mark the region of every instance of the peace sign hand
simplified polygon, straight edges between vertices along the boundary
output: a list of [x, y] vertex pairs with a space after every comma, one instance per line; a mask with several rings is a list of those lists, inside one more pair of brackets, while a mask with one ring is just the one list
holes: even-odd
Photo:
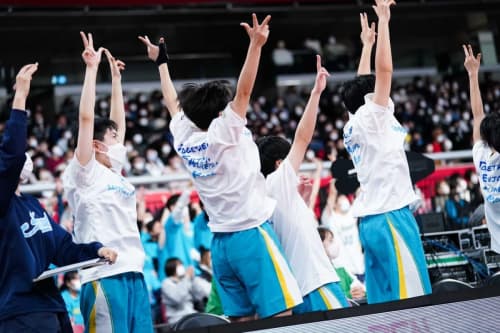
[[265, 19], [262, 22], [262, 24], [259, 24], [255, 13], [251, 15], [253, 23], [251, 28], [248, 23], [240, 23], [240, 25], [244, 27], [246, 31], [250, 38], [251, 43], [253, 43], [257, 46], [262, 47], [266, 42], [269, 35], [269, 26], [268, 24], [271, 18], [268, 14]]
[[360, 13], [361, 32], [360, 37], [361, 41], [364, 46], [373, 46], [375, 42], [376, 36], [375, 26], [375, 22], [371, 22], [371, 27], [368, 23], [367, 14], [365, 13]]
[[103, 50], [102, 46], [96, 52], [94, 48], [92, 34], [90, 33], [86, 36], [84, 32], [80, 31], [80, 33], [84, 46], [84, 50], [82, 54], [82, 57], [87, 67], [92, 68], [97, 68], [101, 60], [101, 57]]
[[464, 68], [465, 67], [469, 75], [470, 76], [475, 74], [476, 76], [478, 73], [481, 61], [481, 53], [478, 53], [476, 57], [474, 57], [474, 53], [470, 44], [468, 45], [463, 45], [463, 49], [465, 54]]

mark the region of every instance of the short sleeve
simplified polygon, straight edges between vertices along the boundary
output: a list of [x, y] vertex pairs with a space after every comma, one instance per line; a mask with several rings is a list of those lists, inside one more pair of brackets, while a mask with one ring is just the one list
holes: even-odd
[[241, 136], [245, 132], [252, 133], [246, 128], [247, 122], [246, 118], [240, 117], [231, 107], [231, 103], [229, 103], [219, 117], [213, 120], [208, 129], [208, 137], [210, 143], [216, 143], [224, 145], [234, 145], [238, 144]]
[[365, 96], [365, 105], [362, 106], [355, 115], [359, 122], [359, 125], [363, 127], [366, 131], [371, 132], [378, 132], [383, 131], [387, 128], [388, 122], [389, 124], [393, 118], [394, 120], [394, 105], [393, 101], [389, 97], [389, 102], [388, 106], [384, 107], [377, 104], [373, 102], [373, 98], [374, 94], [370, 93]]
[[289, 198], [294, 191], [297, 191], [297, 187], [299, 183], [299, 178], [290, 162], [287, 157], [274, 172], [269, 175], [266, 180], [266, 186], [268, 194], [273, 198], [278, 200], [282, 200], [285, 198]]
[[70, 163], [67, 170], [67, 174], [70, 182], [79, 188], [85, 188], [91, 186], [96, 180], [98, 164], [96, 163], [100, 163], [95, 159], [95, 151], [90, 160], [85, 166], [81, 165], [76, 156], [73, 159]]
[[473, 161], [477, 168], [479, 169], [479, 162], [481, 159], [485, 154], [489, 148], [483, 140], [478, 140], [473, 146], [472, 151]]
[[178, 142], [183, 142], [186, 138], [190, 136], [196, 127], [186, 116], [183, 111], [180, 111], [175, 114], [170, 123], [170, 130], [173, 136], [175, 145], [177, 141]]

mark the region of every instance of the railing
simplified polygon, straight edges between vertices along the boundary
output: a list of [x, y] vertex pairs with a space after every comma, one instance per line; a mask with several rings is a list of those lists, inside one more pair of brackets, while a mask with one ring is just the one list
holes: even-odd
[[[132, 184], [136, 186], [156, 184], [164, 184], [176, 181], [187, 181], [191, 179], [188, 174], [184, 174], [180, 175], [173, 175], [151, 176], [141, 176], [129, 177], [127, 178]], [[444, 161], [457, 160], [472, 159], [472, 150], [462, 150], [460, 151], [455, 151], [439, 153], [425, 154], [428, 157], [436, 161]], [[36, 184], [22, 185], [20, 190], [24, 193], [40, 193], [44, 191], [55, 190], [55, 184], [49, 184], [45, 183], [43, 184]], [[303, 171], [314, 171], [317, 166], [313, 163], [302, 163], [300, 170]], [[331, 161], [326, 161], [322, 163], [324, 169], [329, 169], [331, 165]]]

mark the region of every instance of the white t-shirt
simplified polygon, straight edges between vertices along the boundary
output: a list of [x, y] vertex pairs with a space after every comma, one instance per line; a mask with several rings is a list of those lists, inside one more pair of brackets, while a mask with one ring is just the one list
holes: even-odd
[[272, 218], [272, 225], [280, 241], [303, 296], [326, 284], [339, 281], [338, 277], [327, 256], [317, 229], [314, 214], [307, 206], [297, 190], [299, 179], [289, 160], [285, 159], [276, 170], [266, 178], [267, 193], [278, 202]]
[[359, 231], [356, 220], [349, 211], [345, 214], [341, 214], [334, 212], [329, 217], [326, 222], [329, 228], [334, 231], [334, 236], [339, 238], [342, 243], [342, 247], [345, 254], [350, 260], [346, 261], [345, 264], [346, 269], [352, 273], [360, 275], [365, 273], [364, 257], [359, 236]]
[[409, 168], [404, 149], [404, 142], [407, 132], [394, 117], [394, 105], [391, 99], [388, 107], [379, 106], [372, 101], [373, 94], [366, 94], [365, 99], [365, 104], [359, 108], [355, 114], [351, 116], [344, 128], [344, 143], [352, 158], [360, 185], [360, 192], [353, 204], [352, 211], [353, 217], [361, 217], [369, 215], [380, 214], [405, 207], [418, 199], [413, 189], [410, 176]]
[[63, 182], [69, 205], [74, 215], [74, 235], [77, 243], [85, 243], [93, 241], [99, 241], [105, 246], [115, 249], [118, 254], [117, 260], [114, 264], [101, 266], [81, 271], [82, 283], [127, 272], [142, 272], [144, 263], [145, 255], [137, 226], [136, 199], [135, 188], [123, 177], [115, 173], [97, 161], [94, 155], [86, 166], [82, 166], [74, 156], [63, 174]]
[[474, 144], [472, 152], [473, 152], [473, 161], [478, 174], [482, 193], [484, 198], [484, 208], [487, 225], [491, 235], [491, 247], [493, 251], [500, 253], [500, 155], [498, 152], [494, 152], [484, 141], [480, 140]]
[[194, 184], [210, 218], [209, 226], [212, 232], [234, 232], [250, 229], [258, 226], [270, 218], [275, 206], [275, 201], [266, 195], [264, 177], [260, 171], [260, 162], [258, 149], [253, 140], [251, 133], [246, 127], [246, 120], [235, 113], [228, 104], [220, 116], [212, 121], [207, 131], [201, 131], [180, 111], [173, 118], [170, 124], [170, 129], [174, 138], [174, 147], [194, 179]]

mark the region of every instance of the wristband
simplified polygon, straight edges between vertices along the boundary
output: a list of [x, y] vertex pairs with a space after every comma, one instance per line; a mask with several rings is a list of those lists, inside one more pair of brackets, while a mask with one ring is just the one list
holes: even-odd
[[157, 58], [156, 61], [157, 65], [159, 66], [167, 62], [169, 59], [167, 51], [167, 47], [165, 43], [166, 42], [162, 42], [158, 44], [159, 49], [159, 53]]

